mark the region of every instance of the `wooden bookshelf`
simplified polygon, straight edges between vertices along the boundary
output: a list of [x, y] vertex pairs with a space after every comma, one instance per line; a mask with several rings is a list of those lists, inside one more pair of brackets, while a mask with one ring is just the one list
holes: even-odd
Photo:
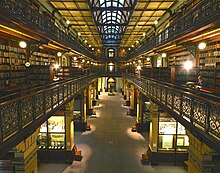
[[52, 82], [51, 79], [51, 70], [50, 66], [40, 65], [32, 65], [27, 69], [28, 77], [29, 84], [36, 86], [48, 84]]
[[26, 68], [24, 65], [26, 61], [26, 50], [24, 49], [18, 48], [18, 43], [11, 41], [1, 39], [0, 42], [0, 88], [5, 89], [13, 87], [20, 86], [24, 85], [26, 82]]
[[154, 67], [153, 70], [153, 78], [160, 81], [166, 82], [170, 82], [170, 77], [171, 79], [170, 74], [171, 76], [170, 69], [171, 68], [164, 67]]
[[210, 42], [204, 50], [200, 50], [199, 57], [199, 75], [203, 76], [207, 82], [210, 86], [211, 87], [218, 87], [220, 86], [219, 81], [220, 83], [220, 77], [219, 79], [220, 73], [219, 67], [220, 59], [220, 43], [218, 42], [212, 42], [211, 44]]
[[58, 70], [56, 75], [54, 75], [60, 79], [66, 79], [70, 78], [71, 68], [68, 66], [60, 66]]

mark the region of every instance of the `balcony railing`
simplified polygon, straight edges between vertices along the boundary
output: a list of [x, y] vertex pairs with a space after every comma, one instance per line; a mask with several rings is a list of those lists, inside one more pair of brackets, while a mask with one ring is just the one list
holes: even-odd
[[23, 0], [0, 0], [0, 13], [2, 18], [4, 17], [13, 21], [16, 23], [20, 22], [28, 28], [35, 29], [33, 30], [38, 31], [38, 33], [47, 37], [51, 40], [58, 42], [70, 47], [74, 50], [83, 54], [93, 59], [97, 59], [96, 58], [91, 52], [81, 45], [76, 41], [69, 35], [65, 33], [57, 27], [56, 28], [55, 24], [50, 21], [32, 7], [27, 1]]
[[45, 121], [48, 116], [55, 110], [57, 110], [63, 106], [63, 105], [69, 101], [76, 95], [88, 86], [92, 81], [98, 77], [97, 73], [91, 75], [85, 76], [78, 79], [71, 80], [55, 85], [51, 86], [51, 87], [30, 93], [22, 97], [17, 98], [4, 102], [0, 103], [0, 157], [7, 152], [5, 148], [9, 144], [6, 142], [14, 141], [10, 138], [16, 138], [16, 135], [23, 131], [31, 125], [35, 123], [41, 119], [41, 121]]
[[174, 40], [179, 37], [203, 27], [220, 19], [220, 1], [218, 0], [204, 0], [204, 1], [191, 11], [183, 15], [176, 21], [175, 21], [168, 27], [159, 34], [160, 35], [153, 36], [147, 39], [143, 46], [138, 49], [134, 51], [128, 56], [127, 55], [127, 60], [136, 57], [141, 54], [166, 43]]
[[209, 94], [202, 93], [198, 91], [194, 93], [189, 92], [184, 90], [184, 88], [179, 87], [169, 84], [157, 82], [157, 81], [144, 78], [141, 78], [131, 74], [123, 74], [124, 79], [125, 78], [135, 86], [143, 93], [156, 103], [163, 108], [178, 121], [183, 124], [186, 128], [197, 135], [203, 139], [206, 144], [210, 146], [216, 150], [216, 151], [220, 152], [220, 102], [220, 98], [213, 96]]

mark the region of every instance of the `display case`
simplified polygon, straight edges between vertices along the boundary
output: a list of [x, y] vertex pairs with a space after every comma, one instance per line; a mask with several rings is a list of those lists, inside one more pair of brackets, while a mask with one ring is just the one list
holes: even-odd
[[187, 135], [186, 136], [186, 131], [184, 126], [177, 122], [174, 118], [170, 117], [165, 113], [160, 113], [159, 118], [159, 124], [158, 143], [158, 151], [169, 151], [186, 152], [189, 145], [189, 139]]
[[40, 130], [38, 141], [39, 141], [39, 147], [40, 149], [59, 150], [64, 150], [66, 145], [65, 144], [65, 117], [63, 116], [51, 116], [46, 122], [41, 125]]

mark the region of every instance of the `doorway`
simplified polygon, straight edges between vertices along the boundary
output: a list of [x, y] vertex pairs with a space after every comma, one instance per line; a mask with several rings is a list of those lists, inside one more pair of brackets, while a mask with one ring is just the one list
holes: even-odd
[[107, 87], [108, 91], [110, 91], [114, 92], [115, 91], [116, 93], [116, 79], [111, 77], [110, 76], [107, 80]]

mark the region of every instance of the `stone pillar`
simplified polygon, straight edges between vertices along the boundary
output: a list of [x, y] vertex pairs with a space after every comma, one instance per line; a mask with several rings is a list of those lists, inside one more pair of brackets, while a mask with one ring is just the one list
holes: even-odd
[[136, 119], [136, 123], [143, 123], [143, 116], [142, 105], [143, 107], [142, 95], [139, 90], [138, 92], [137, 90], [137, 108], [136, 115], [137, 113]]
[[150, 102], [150, 118], [151, 120], [150, 125], [149, 144], [150, 148], [151, 146], [152, 152], [157, 152], [158, 134], [158, 120], [159, 110], [158, 112], [159, 106], [154, 103], [151, 100]]
[[73, 100], [66, 104], [65, 107], [65, 115], [66, 119], [65, 117], [66, 124], [65, 122], [66, 127], [65, 125], [66, 133], [66, 150], [69, 151], [67, 150], [72, 150], [72, 149], [74, 146], [74, 124], [73, 120], [74, 116], [73, 110], [74, 106], [74, 98]]
[[86, 122], [87, 120], [87, 97], [86, 99], [87, 93], [87, 89], [83, 91], [81, 99], [81, 110], [82, 122]]
[[135, 90], [134, 92], [135, 89], [133, 85], [131, 85], [130, 90], [131, 97], [129, 98], [131, 98], [130, 101], [130, 109], [134, 110], [135, 106], [134, 107], [135, 101], [135, 92], [134, 94]]
[[37, 143], [37, 138], [39, 133], [39, 129], [36, 130], [36, 131], [24, 140], [18, 144], [15, 148], [14, 158], [15, 158], [12, 162], [15, 166], [15, 173], [36, 173], [38, 172], [37, 157], [37, 152], [38, 148]]
[[193, 134], [188, 131], [187, 130], [187, 134], [189, 138], [188, 160], [187, 165], [188, 163], [188, 173], [219, 173], [220, 171], [220, 155], [200, 140], [193, 135]]

